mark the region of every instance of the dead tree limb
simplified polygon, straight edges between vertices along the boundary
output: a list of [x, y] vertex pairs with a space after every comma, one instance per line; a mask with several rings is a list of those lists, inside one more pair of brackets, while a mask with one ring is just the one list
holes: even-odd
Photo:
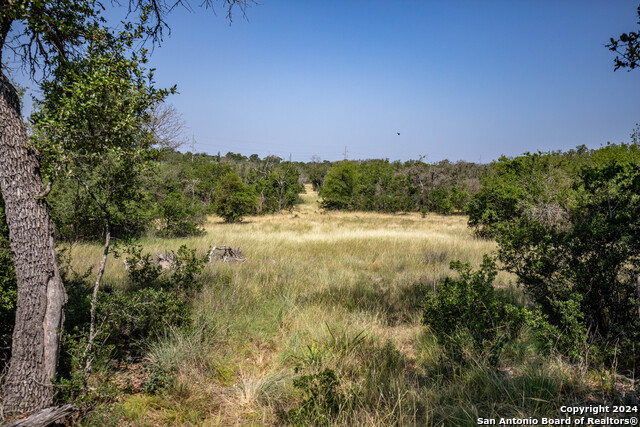
[[[215, 246], [214, 244], [208, 253], [208, 262], [211, 263], [214, 258], [220, 259], [224, 262], [243, 262], [247, 259], [244, 257], [240, 248], [233, 249], [232, 247], [228, 246]], [[222, 251], [222, 253], [217, 253], [214, 251]]]
[[67, 404], [62, 406], [52, 407], [45, 408], [26, 417], [3, 424], [2, 427], [42, 427], [49, 426], [55, 423], [61, 423], [78, 411], [78, 409], [71, 404]]

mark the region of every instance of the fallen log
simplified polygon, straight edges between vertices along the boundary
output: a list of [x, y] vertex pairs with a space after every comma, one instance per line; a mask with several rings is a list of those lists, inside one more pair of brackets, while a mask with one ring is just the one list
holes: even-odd
[[46, 408], [22, 418], [2, 424], [1, 427], [45, 427], [60, 424], [64, 425], [72, 415], [78, 412], [78, 408], [70, 404]]

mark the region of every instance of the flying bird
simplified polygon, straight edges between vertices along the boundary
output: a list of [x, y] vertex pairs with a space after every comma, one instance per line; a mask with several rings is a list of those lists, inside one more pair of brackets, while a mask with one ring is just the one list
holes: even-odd
[[400, 135], [400, 132], [397, 132], [397, 135]]

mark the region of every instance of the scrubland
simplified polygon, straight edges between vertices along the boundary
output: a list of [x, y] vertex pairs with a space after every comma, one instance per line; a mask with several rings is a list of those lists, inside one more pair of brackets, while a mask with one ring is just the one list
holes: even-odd
[[[121, 394], [110, 403], [97, 406], [82, 422], [87, 425], [348, 425], [476, 425], [476, 418], [558, 416], [560, 405], [605, 401], [617, 392], [616, 376], [605, 371], [589, 371], [555, 356], [539, 354], [526, 328], [506, 349], [496, 367], [477, 357], [463, 366], [453, 366], [422, 320], [421, 301], [450, 272], [449, 261], [461, 260], [477, 266], [484, 255], [496, 250], [495, 242], [474, 237], [463, 216], [325, 212], [318, 209], [318, 196], [309, 189], [294, 212], [248, 218], [240, 224], [226, 224], [216, 217], [209, 217], [204, 235], [186, 239], [143, 239], [144, 252], [154, 254], [186, 244], [204, 254], [211, 245], [240, 247], [247, 261], [234, 263], [212, 262], [200, 277], [205, 286], [192, 302], [192, 327], [165, 329], [149, 342], [145, 359], [127, 362], [102, 379], [118, 384]], [[102, 250], [99, 246], [77, 245], [72, 250], [72, 264], [77, 271], [97, 263]], [[509, 274], [500, 272], [494, 285], [520, 305], [527, 302]], [[125, 272], [121, 260], [110, 259], [106, 275], [107, 286], [121, 286]], [[152, 382], [158, 387], [141, 387]]]

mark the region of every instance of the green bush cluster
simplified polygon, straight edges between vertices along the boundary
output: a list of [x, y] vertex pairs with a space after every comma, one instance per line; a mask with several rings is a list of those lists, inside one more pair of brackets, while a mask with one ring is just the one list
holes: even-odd
[[333, 424], [341, 411], [349, 411], [349, 407], [351, 403], [349, 397], [340, 391], [340, 383], [334, 371], [330, 368], [326, 368], [318, 373], [300, 376], [293, 381], [294, 388], [299, 389], [304, 395], [303, 399], [293, 408], [289, 410], [286, 417], [287, 421], [294, 425], [307, 426], [305, 425], [324, 426], [328, 426]]
[[395, 162], [391, 163], [387, 160], [368, 160], [359, 162], [345, 161], [336, 163], [327, 172], [322, 184], [322, 205], [325, 209], [336, 210], [354, 210], [386, 212], [412, 211], [425, 213], [430, 211], [448, 215], [456, 211], [462, 211], [470, 196], [470, 192], [477, 182], [484, 168], [480, 165], [462, 162], [452, 163], [445, 161], [435, 164], [428, 164], [421, 161], [410, 161], [405, 163]]
[[204, 221], [201, 213], [197, 206], [182, 193], [178, 192], [171, 192], [159, 202], [159, 209], [161, 213], [162, 226], [158, 234], [163, 237], [183, 237], [203, 234], [204, 232], [199, 225]]
[[[190, 153], [168, 152], [161, 155], [157, 152], [154, 158], [145, 163], [145, 169], [128, 178], [126, 186], [128, 196], [110, 203], [112, 236], [120, 238], [134, 238], [150, 233], [162, 237], [183, 237], [203, 234], [202, 226], [208, 214], [219, 214], [226, 222], [240, 222], [245, 215], [279, 212], [292, 209], [300, 200], [299, 195], [304, 189], [301, 184], [300, 165], [290, 162], [282, 162], [280, 158], [271, 155], [262, 160], [255, 154], [250, 160], [240, 155], [220, 157], [203, 154], [194, 155]], [[66, 176], [59, 176], [48, 198], [51, 204], [58, 239], [67, 241], [90, 240], [100, 240], [104, 233], [104, 213], [78, 181]], [[121, 192], [124, 185], [118, 178], [101, 169], [88, 174], [87, 182], [91, 188], [99, 188], [104, 194], [104, 200], [111, 200], [109, 194], [114, 188]]]
[[257, 203], [257, 197], [254, 189], [250, 186], [242, 182], [242, 181], [235, 172], [229, 172], [221, 178], [216, 187], [216, 199], [214, 203], [214, 211], [228, 223], [240, 222], [244, 216], [254, 211]]
[[480, 236], [494, 236], [499, 244], [498, 257], [506, 270], [516, 274], [519, 283], [535, 305], [534, 325], [541, 340], [574, 360], [589, 358], [589, 363], [611, 365], [616, 363], [619, 369], [632, 369], [640, 360], [635, 349], [640, 342], [639, 292], [637, 287], [640, 262], [637, 255], [640, 251], [640, 152], [637, 145], [611, 144], [596, 150], [588, 150], [583, 147], [565, 153], [529, 154], [513, 159], [502, 158], [494, 164], [479, 193], [474, 196], [468, 206], [469, 223]]
[[258, 166], [251, 168], [247, 177], [247, 182], [254, 187], [258, 197], [257, 202], [257, 214], [272, 213], [282, 213], [283, 210], [291, 210], [294, 206], [300, 202], [299, 194], [305, 190], [300, 181], [300, 173], [297, 166], [290, 162], [283, 162], [273, 163], [265, 161], [260, 162], [256, 161]]
[[[206, 257], [198, 257], [193, 249], [181, 246], [175, 254], [173, 266], [169, 272], [163, 272], [158, 265], [152, 262], [148, 254], [143, 255], [140, 246], [131, 245], [124, 248], [121, 255], [125, 255], [129, 265], [127, 286], [123, 289], [106, 288], [98, 293], [96, 309], [96, 336], [90, 352], [87, 352], [92, 287], [87, 282], [88, 273], [80, 276], [71, 274], [64, 270], [69, 299], [66, 309], [66, 320], [59, 374], [60, 395], [65, 401], [98, 399], [104, 396], [104, 390], [87, 394], [85, 370], [87, 359], [91, 359], [94, 370], [108, 369], [112, 360], [139, 360], [144, 354], [148, 345], [160, 332], [172, 327], [190, 327], [189, 301], [202, 285], [198, 277], [205, 264]], [[153, 377], [148, 389], [157, 389], [160, 381], [167, 379]]]
[[[486, 255], [479, 270], [473, 272], [469, 263], [451, 262], [451, 268], [459, 273], [459, 277], [455, 278], [449, 277], [445, 278], [436, 291], [427, 294], [424, 304], [423, 323], [429, 326], [452, 360], [462, 362], [470, 356], [480, 355], [491, 363], [495, 364], [508, 341], [514, 339], [525, 322], [527, 313], [525, 309], [511, 304], [504, 295], [494, 289], [493, 282], [497, 274], [495, 262]], [[472, 351], [471, 355], [464, 353], [470, 347]]]

